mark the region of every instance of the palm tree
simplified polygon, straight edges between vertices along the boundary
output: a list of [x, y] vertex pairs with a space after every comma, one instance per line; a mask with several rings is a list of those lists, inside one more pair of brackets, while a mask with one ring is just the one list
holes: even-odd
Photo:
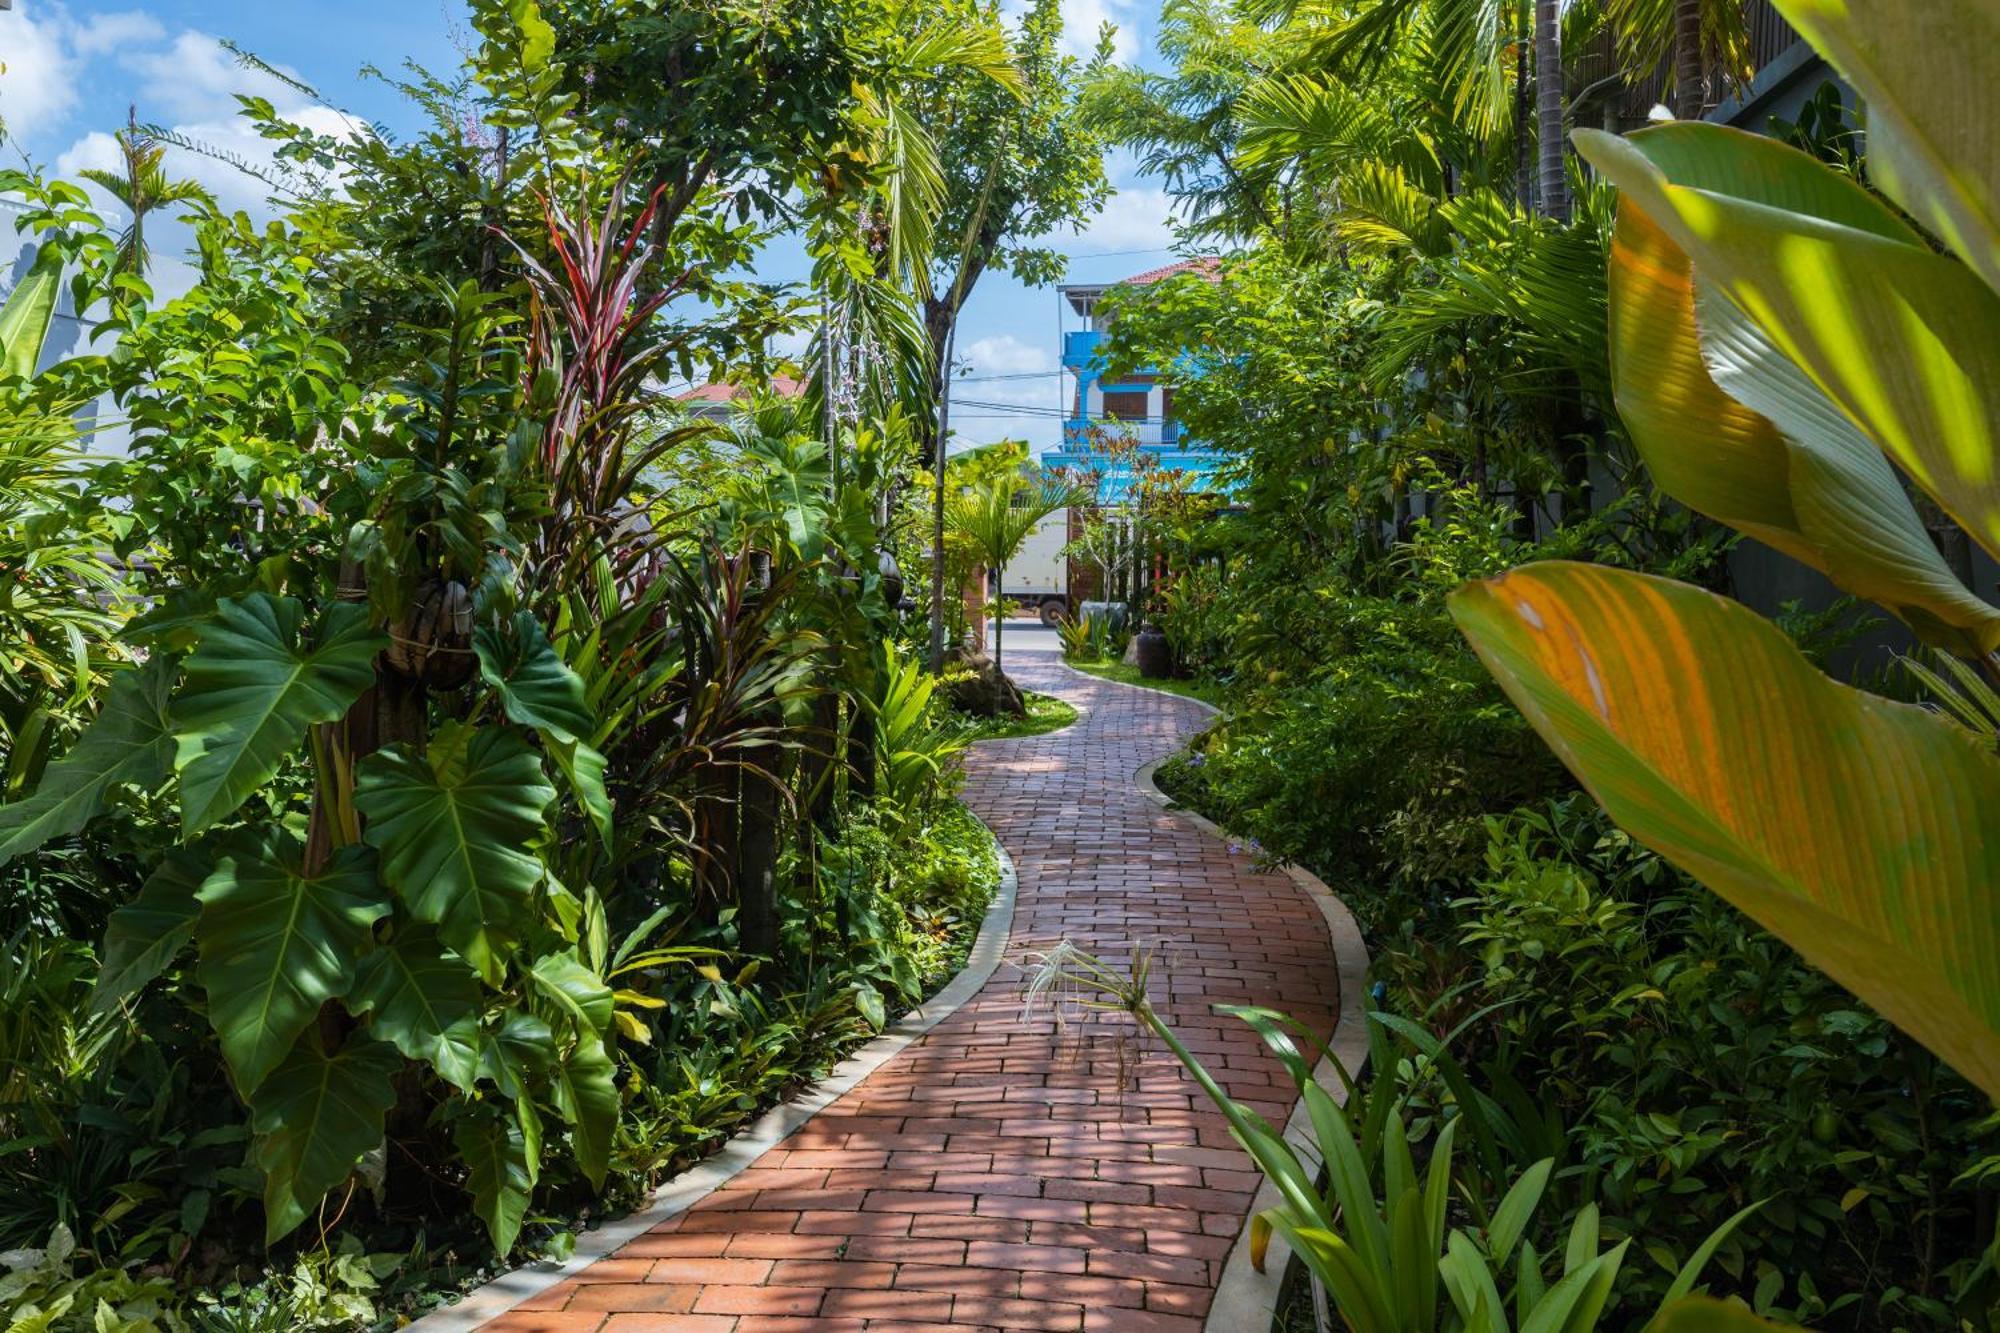
[[143, 277], [150, 260], [144, 229], [146, 216], [158, 208], [208, 197], [196, 182], [169, 180], [162, 165], [166, 146], [141, 130], [136, 121], [135, 110], [128, 110], [128, 127], [115, 136], [124, 162], [122, 172], [91, 168], [79, 174], [106, 191], [131, 214], [131, 221], [119, 239], [114, 271]]
[[[1029, 534], [1049, 515], [1067, 507], [1087, 504], [1093, 492], [1058, 474], [1036, 470], [1026, 473], [1009, 472], [987, 478], [947, 499], [946, 520], [948, 529], [964, 538], [985, 565], [993, 569], [1003, 591], [1005, 566], [1019, 551]], [[995, 670], [1002, 675], [1002, 626], [1005, 618], [995, 612], [994, 658]]]
[[1648, 70], [1671, 64], [1674, 116], [1683, 120], [1698, 119], [1716, 99], [1709, 96], [1708, 75], [1717, 68], [1741, 85], [1751, 78], [1751, 55], [1744, 0], [1606, 0], [1605, 14], [1617, 33], [1622, 60], [1630, 69]]
[[1559, 221], [1567, 221], [1570, 213], [1566, 176], [1562, 52], [1562, 0], [1535, 0], [1534, 34], [1539, 196], [1541, 214]]

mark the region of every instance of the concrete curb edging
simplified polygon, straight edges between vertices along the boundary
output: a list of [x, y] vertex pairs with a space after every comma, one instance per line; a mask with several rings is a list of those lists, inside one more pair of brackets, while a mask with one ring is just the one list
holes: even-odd
[[619, 1249], [707, 1197], [975, 996], [999, 968], [1010, 937], [1018, 889], [1016, 869], [1002, 842], [982, 820], [978, 821], [992, 839], [1001, 877], [963, 968], [942, 989], [834, 1066], [825, 1079], [777, 1105], [731, 1137], [719, 1151], [658, 1187], [647, 1206], [579, 1235], [573, 1254], [564, 1262], [535, 1261], [506, 1272], [467, 1293], [462, 1300], [419, 1317], [406, 1327], [425, 1333], [461, 1333], [505, 1313]]
[[[1368, 1053], [1365, 989], [1370, 960], [1359, 924], [1350, 910], [1319, 877], [1297, 865], [1286, 865], [1282, 871], [1318, 906], [1326, 921], [1339, 979], [1339, 1015], [1325, 1055], [1313, 1069], [1314, 1081], [1339, 1105], [1345, 1105], [1348, 1091], [1333, 1063], [1336, 1059], [1352, 1079], [1360, 1078]], [[1250, 1254], [1248, 1217], [1244, 1229], [1229, 1254], [1204, 1325], [1204, 1333], [1264, 1333], [1273, 1326], [1287, 1265], [1281, 1258], [1285, 1242], [1275, 1237], [1263, 1271], [1259, 1273]], [[1156, 784], [1156, 774], [1168, 756], [1145, 764], [1133, 777], [1140, 792], [1168, 813], [1227, 843], [1232, 840], [1227, 831], [1196, 812], [1179, 806]], [[1321, 1161], [1309, 1116], [1301, 1098], [1287, 1120], [1284, 1137], [1303, 1161], [1316, 1170]], [[1187, 700], [1214, 716], [1222, 710], [1195, 697], [1096, 677], [1064, 664], [1066, 669], [1087, 679]], [[1281, 1205], [1283, 1199], [1274, 1184], [1266, 1177], [1252, 1200], [1250, 1216]]]

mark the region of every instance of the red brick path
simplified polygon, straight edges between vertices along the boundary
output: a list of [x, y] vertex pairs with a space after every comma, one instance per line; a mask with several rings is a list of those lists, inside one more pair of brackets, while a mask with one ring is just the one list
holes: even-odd
[[[1019, 971], [1005, 965], [976, 997], [694, 1208], [484, 1327], [497, 1333], [860, 1333], [1062, 1329], [1083, 1333], [1196, 1333], [1259, 1179], [1218, 1115], [1170, 1057], [1133, 1037], [1122, 1014], [1072, 1027], [1059, 1044], [1044, 1013], [1023, 1019]], [[1081, 679], [1029, 645], [1043, 636], [1023, 633], [1006, 658], [1016, 679], [1089, 710], [1079, 725], [1050, 735], [981, 745], [970, 759], [965, 798], [1015, 858], [1020, 883], [1009, 956], [1066, 937], [1104, 957], [1123, 957], [1134, 943], [1165, 945], [1153, 998], [1232, 1093], [1281, 1125], [1293, 1101], [1280, 1069], [1241, 1023], [1209, 1012], [1216, 1002], [1276, 1003], [1327, 1035], [1335, 1020], [1338, 980], [1322, 914], [1286, 876], [1253, 872], [1246, 857], [1162, 810], [1133, 787], [1134, 772], [1200, 728], [1203, 713], [1189, 701]]]

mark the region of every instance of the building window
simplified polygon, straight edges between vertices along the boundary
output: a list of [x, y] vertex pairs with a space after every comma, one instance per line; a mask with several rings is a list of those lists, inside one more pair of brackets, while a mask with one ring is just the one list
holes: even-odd
[[1121, 421], [1144, 421], [1147, 415], [1147, 402], [1148, 394], [1144, 391], [1106, 391], [1103, 396], [1104, 416]]

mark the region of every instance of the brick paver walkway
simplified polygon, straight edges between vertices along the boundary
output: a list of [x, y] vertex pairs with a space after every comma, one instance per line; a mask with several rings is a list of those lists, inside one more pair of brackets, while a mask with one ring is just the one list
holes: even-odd
[[[1196, 1333], [1259, 1180], [1219, 1116], [1167, 1054], [1135, 1039], [1123, 1014], [1072, 1027], [1059, 1043], [1045, 1014], [1023, 1019], [1018, 970], [1004, 965], [977, 996], [700, 1204], [485, 1327], [498, 1333], [934, 1333], [986, 1330], [1070, 1330], [1076, 1333]], [[1045, 736], [985, 744], [970, 757], [965, 799], [993, 828], [1016, 862], [1020, 886], [1009, 957], [1064, 937], [1105, 957], [1124, 957], [1135, 943], [1166, 946], [1153, 998], [1231, 1092], [1281, 1125], [1293, 1101], [1281, 1071], [1244, 1025], [1209, 1012], [1216, 1002], [1277, 1003], [1326, 1035], [1333, 1027], [1339, 983], [1321, 913], [1286, 876], [1254, 872], [1248, 861], [1137, 792], [1132, 775], [1200, 728], [1202, 710], [1183, 700], [1078, 678], [1022, 634], [1006, 657], [1015, 679], [1089, 710], [1078, 726]]]

